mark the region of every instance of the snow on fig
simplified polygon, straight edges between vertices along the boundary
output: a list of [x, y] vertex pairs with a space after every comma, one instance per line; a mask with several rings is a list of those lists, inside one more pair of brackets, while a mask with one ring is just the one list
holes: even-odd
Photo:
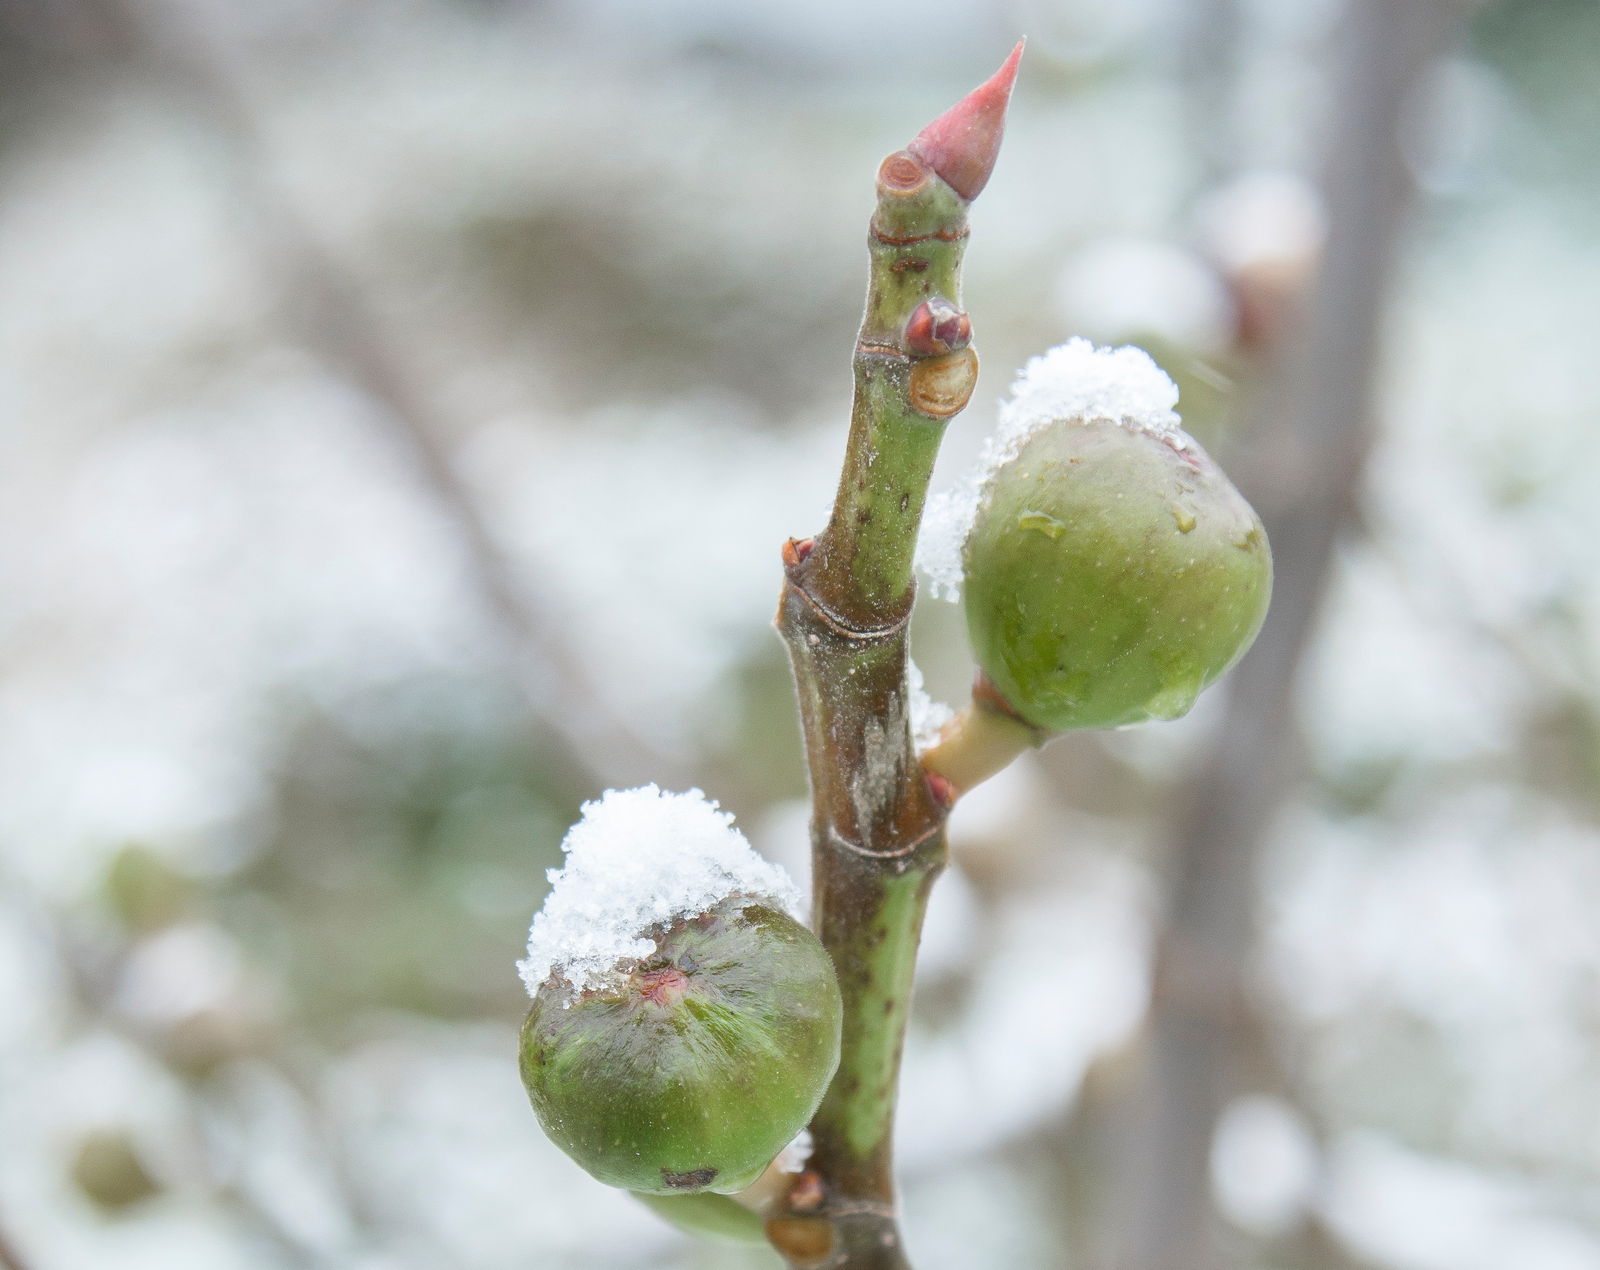
[[1045, 731], [1112, 727], [1178, 716], [1249, 647], [1264, 617], [1271, 588], [1271, 557], [1259, 518], [1202, 448], [1182, 430], [1176, 411], [1177, 388], [1141, 349], [1100, 349], [1078, 338], [1029, 362], [1018, 378], [976, 474], [940, 504], [921, 559], [940, 591], [962, 593], [973, 650], [984, 675], [1016, 714]]
[[534, 1001], [521, 1035], [521, 1071], [533, 1108], [551, 1139], [601, 1182], [646, 1194], [730, 1193], [750, 1185], [810, 1121], [838, 1062], [842, 1007], [831, 961], [814, 935], [796, 919], [797, 892], [784, 871], [757, 856], [726, 814], [697, 790], [678, 795], [649, 787], [605, 794], [566, 835], [567, 865], [551, 872], [552, 889], [530, 932], [528, 956], [518, 967]]

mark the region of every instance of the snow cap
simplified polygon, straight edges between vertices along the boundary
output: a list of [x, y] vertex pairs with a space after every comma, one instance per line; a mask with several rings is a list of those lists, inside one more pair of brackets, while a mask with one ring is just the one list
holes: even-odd
[[616, 982], [627, 970], [618, 963], [649, 957], [656, 947], [651, 930], [704, 912], [728, 898], [739, 897], [770, 904], [799, 917], [799, 896], [793, 881], [781, 867], [761, 859], [733, 824], [733, 817], [695, 788], [683, 793], [664, 792], [653, 784], [625, 791], [612, 790], [583, 806], [581, 819], [565, 835], [566, 865], [548, 872], [552, 888], [531, 926], [526, 957], [516, 967], [531, 997], [554, 972], [568, 984], [571, 998]]
[[1175, 409], [1179, 389], [1144, 350], [1131, 346], [1101, 348], [1078, 336], [1026, 362], [1011, 387], [1011, 397], [1000, 405], [997, 429], [985, 443], [976, 469], [953, 489], [936, 494], [928, 500], [917, 550], [917, 565], [930, 582], [934, 595], [953, 600], [959, 599], [963, 573], [962, 550], [989, 481], [1001, 465], [1014, 457], [1037, 430], [1057, 420], [1107, 418], [1162, 437], [1179, 450], [1189, 444]]

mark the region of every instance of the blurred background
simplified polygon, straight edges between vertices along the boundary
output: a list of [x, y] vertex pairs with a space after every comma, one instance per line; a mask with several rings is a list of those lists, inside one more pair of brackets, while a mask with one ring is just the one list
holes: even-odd
[[[550, 1147], [527, 1107], [512, 1057], [524, 999], [513, 968], [567, 823], [607, 785], [703, 786], [763, 849], [805, 877], [806, 790], [786, 665], [770, 623], [782, 539], [822, 527], [841, 453], [875, 166], [1030, 36], [1000, 167], [974, 211], [966, 287], [985, 375], [950, 435], [935, 487], [957, 481], [1020, 362], [1074, 334], [1147, 346], [1183, 387], [1182, 412], [1265, 514], [1278, 556], [1279, 595], [1258, 648], [1181, 723], [1059, 741], [962, 802], [926, 938], [899, 1131], [908, 1236], [919, 1270], [1594, 1270], [1600, 1263], [1600, 581], [1593, 559], [1600, 382], [1576, 355], [1600, 289], [1600, 8], [1590, 0], [892, 0], [771, 5], [711, 0], [0, 0], [0, 1265], [9, 1270], [770, 1268], [770, 1254], [693, 1246]], [[970, 674], [958, 608], [924, 602], [915, 649], [934, 695], [959, 702]]]

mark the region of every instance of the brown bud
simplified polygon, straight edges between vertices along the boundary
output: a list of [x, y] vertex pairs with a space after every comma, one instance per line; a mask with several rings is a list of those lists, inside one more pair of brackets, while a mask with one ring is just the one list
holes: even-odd
[[907, 320], [904, 339], [906, 351], [915, 356], [929, 356], [945, 354], [967, 347], [971, 340], [971, 325], [969, 316], [942, 297], [936, 296], [920, 303]]

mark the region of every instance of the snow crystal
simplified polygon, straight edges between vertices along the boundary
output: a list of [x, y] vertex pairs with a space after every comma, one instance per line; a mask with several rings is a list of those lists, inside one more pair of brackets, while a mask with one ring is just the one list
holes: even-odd
[[1016, 452], [1025, 440], [1048, 421], [1065, 418], [1110, 418], [1159, 435], [1181, 439], [1180, 420], [1174, 409], [1179, 389], [1144, 350], [1130, 346], [1099, 348], [1086, 339], [1076, 337], [1027, 362], [1012, 385], [1011, 398], [1000, 406], [999, 425], [986, 454], [997, 464]]
[[746, 896], [771, 902], [798, 917], [798, 892], [785, 870], [758, 857], [731, 817], [697, 789], [675, 794], [649, 785], [626, 791], [609, 790], [598, 800], [584, 804], [580, 821], [569, 830], [562, 844], [567, 859], [564, 867], [548, 871], [552, 888], [531, 926], [526, 956], [517, 969], [531, 996], [554, 972], [566, 981], [574, 994], [598, 989], [617, 976], [620, 962], [647, 957], [656, 947], [650, 929], [703, 912], [728, 897]]
[[955, 715], [954, 709], [946, 703], [934, 700], [926, 690], [924, 675], [914, 662], [908, 661], [907, 669], [910, 727], [914, 747], [919, 754], [930, 748], [937, 740], [942, 729]]
[[1168, 439], [1181, 450], [1188, 442], [1175, 409], [1179, 389], [1144, 350], [1131, 346], [1101, 348], [1078, 336], [1027, 361], [1012, 385], [1010, 398], [1000, 405], [997, 429], [986, 442], [975, 470], [954, 488], [929, 498], [917, 550], [917, 565], [927, 578], [935, 597], [959, 600], [962, 577], [962, 548], [990, 478], [1040, 428], [1055, 420], [1109, 418]]
[[804, 1129], [780, 1152], [773, 1162], [773, 1166], [781, 1173], [797, 1174], [803, 1172], [813, 1150], [813, 1139], [809, 1130]]

